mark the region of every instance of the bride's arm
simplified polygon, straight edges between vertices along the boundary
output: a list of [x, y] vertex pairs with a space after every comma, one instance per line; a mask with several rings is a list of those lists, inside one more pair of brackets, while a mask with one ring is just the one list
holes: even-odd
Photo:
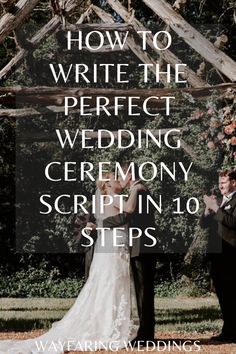
[[[132, 214], [135, 210], [137, 203], [137, 197], [138, 191], [143, 190], [145, 190], [145, 187], [141, 184], [136, 184], [132, 189], [129, 197], [127, 201], [123, 201], [123, 211], [127, 213]], [[113, 203], [116, 208], [120, 209], [120, 203], [118, 199], [119, 198], [114, 198], [114, 199]]]

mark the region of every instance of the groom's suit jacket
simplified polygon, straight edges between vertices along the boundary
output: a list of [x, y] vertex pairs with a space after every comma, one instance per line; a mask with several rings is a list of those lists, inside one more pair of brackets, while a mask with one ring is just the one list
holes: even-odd
[[216, 218], [218, 222], [218, 232], [219, 234], [225, 242], [232, 246], [236, 249], [236, 193], [234, 193], [233, 197], [220, 208], [218, 210], [216, 214]]
[[220, 305], [224, 324], [223, 323], [222, 332], [223, 336], [232, 338], [233, 340], [236, 339], [236, 292], [235, 288], [236, 274], [236, 193], [234, 196], [220, 207], [216, 213], [205, 216], [202, 216], [201, 223], [202, 227], [209, 228], [209, 242], [208, 259], [210, 262], [210, 273]]
[[[146, 247], [145, 244], [151, 245], [152, 241], [145, 235], [145, 230], [150, 227], [155, 228], [154, 207], [149, 202], [149, 209], [147, 212], [148, 197], [150, 193], [148, 189], [137, 191], [137, 201], [135, 210], [132, 214], [126, 213], [121, 213], [115, 216], [109, 217], [103, 220], [103, 227], [110, 228], [114, 228], [119, 227], [128, 223], [129, 228], [139, 228], [142, 232], [142, 237], [133, 239], [133, 244], [131, 248], [131, 257], [137, 257], [143, 254], [149, 253], [150, 254], [154, 254], [157, 248], [158, 247]], [[156, 231], [150, 230], [149, 233], [156, 238]], [[141, 205], [139, 204], [141, 199]], [[140, 200], [140, 196], [142, 197]]]
[[[207, 215], [207, 216], [202, 215], [200, 222], [201, 227], [210, 229], [209, 230], [208, 256], [210, 260], [216, 260], [219, 264], [222, 261], [227, 264], [232, 263], [236, 263], [236, 192], [231, 199], [218, 209], [217, 213]], [[220, 265], [224, 268], [224, 263]]]

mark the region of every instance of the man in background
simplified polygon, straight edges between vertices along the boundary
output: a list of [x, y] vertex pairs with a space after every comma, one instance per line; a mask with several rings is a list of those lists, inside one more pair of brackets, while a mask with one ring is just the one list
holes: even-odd
[[210, 273], [220, 305], [224, 323], [221, 334], [210, 339], [221, 342], [227, 342], [236, 343], [236, 255], [236, 170], [232, 168], [221, 171], [219, 175], [219, 189], [223, 198], [220, 205], [215, 196], [204, 195], [205, 211], [201, 219], [200, 223], [203, 228], [209, 228], [209, 238], [208, 255], [210, 262]]

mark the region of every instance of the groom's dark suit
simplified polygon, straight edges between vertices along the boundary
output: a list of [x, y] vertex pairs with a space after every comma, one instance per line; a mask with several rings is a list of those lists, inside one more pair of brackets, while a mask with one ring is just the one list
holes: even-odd
[[224, 322], [222, 331], [222, 335], [225, 339], [236, 340], [236, 290], [235, 286], [236, 282], [236, 195], [235, 193], [231, 199], [218, 209], [217, 213], [213, 213], [206, 216], [202, 216], [200, 223], [203, 228], [209, 228], [209, 251], [208, 256], [210, 263], [210, 274], [212, 278], [221, 309]]
[[[129, 227], [138, 228], [142, 230], [143, 234], [141, 237], [133, 240], [133, 244], [131, 248], [131, 263], [135, 286], [139, 312], [140, 324], [137, 340], [152, 340], [154, 337], [155, 317], [154, 312], [154, 280], [156, 261], [156, 256], [154, 248], [149, 248], [145, 247], [145, 243], [150, 245], [150, 240], [144, 235], [145, 229], [149, 227], [155, 227], [154, 218], [154, 209], [150, 207], [150, 209], [147, 213], [147, 198], [151, 193], [147, 190], [140, 190], [137, 194], [137, 202], [135, 211], [131, 214], [125, 213], [119, 214], [115, 216], [106, 218], [103, 222], [103, 227], [112, 228], [118, 227], [128, 223]], [[142, 214], [139, 213], [139, 196], [142, 195]], [[154, 236], [153, 230], [149, 233]]]

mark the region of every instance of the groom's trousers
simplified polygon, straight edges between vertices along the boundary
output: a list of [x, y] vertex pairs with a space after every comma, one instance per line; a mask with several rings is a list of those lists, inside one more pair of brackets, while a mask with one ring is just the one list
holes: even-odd
[[154, 339], [155, 327], [155, 321], [154, 298], [154, 280], [156, 260], [153, 255], [147, 254], [146, 254], [131, 258], [131, 263], [135, 286], [136, 294], [138, 309], [139, 313], [140, 325], [137, 337], [137, 340], [145, 340], [145, 341]]
[[236, 265], [236, 252], [234, 252], [234, 255], [228, 254], [224, 255], [215, 255], [215, 260], [212, 256], [213, 259], [211, 263], [210, 272], [216, 292], [220, 305], [224, 322], [222, 330], [222, 335], [226, 338], [230, 338], [236, 340], [236, 291], [235, 289], [236, 273], [235, 269]]

